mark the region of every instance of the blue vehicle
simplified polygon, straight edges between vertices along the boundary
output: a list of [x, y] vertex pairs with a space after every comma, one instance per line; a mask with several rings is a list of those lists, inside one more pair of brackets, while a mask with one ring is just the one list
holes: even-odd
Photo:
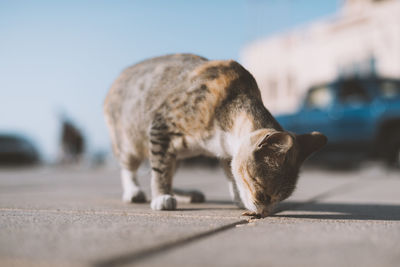
[[308, 92], [299, 111], [290, 115], [277, 116], [277, 119], [285, 129], [298, 133], [304, 133], [315, 130], [322, 132], [328, 137], [328, 144], [321, 154], [321, 159], [328, 162], [337, 159], [352, 163], [358, 160], [373, 158], [384, 160], [388, 165], [399, 167], [400, 163], [400, 80], [394, 79], [386, 79], [375, 77], [355, 78], [343, 79], [327, 84], [312, 87]]

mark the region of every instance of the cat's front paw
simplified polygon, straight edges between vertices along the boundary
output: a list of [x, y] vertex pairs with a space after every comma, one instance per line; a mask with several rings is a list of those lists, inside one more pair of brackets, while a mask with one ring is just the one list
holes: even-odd
[[165, 195], [161, 195], [157, 197], [151, 201], [151, 208], [154, 210], [175, 210], [177, 205], [176, 199], [172, 196], [167, 194]]
[[142, 203], [146, 202], [146, 197], [143, 191], [139, 190], [135, 191], [130, 191], [124, 192], [122, 198], [123, 202], [128, 203]]

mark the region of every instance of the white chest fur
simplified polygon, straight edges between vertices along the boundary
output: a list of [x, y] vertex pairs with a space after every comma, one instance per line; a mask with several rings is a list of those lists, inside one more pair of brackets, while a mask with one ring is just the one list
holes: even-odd
[[[205, 138], [186, 136], [184, 140], [175, 140], [174, 145], [178, 158], [185, 158], [199, 155], [214, 156], [212, 157], [225, 158], [232, 157], [234, 148], [234, 144], [231, 143], [233, 139], [230, 133], [225, 132], [220, 129], [213, 131], [213, 134]], [[185, 145], [182, 145], [184, 141]]]

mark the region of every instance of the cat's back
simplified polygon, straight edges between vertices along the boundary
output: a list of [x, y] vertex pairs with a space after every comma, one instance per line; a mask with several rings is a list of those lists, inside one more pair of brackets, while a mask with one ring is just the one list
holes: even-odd
[[103, 108], [106, 122], [109, 128], [113, 144], [113, 148], [117, 155], [123, 150], [139, 150], [138, 154], [145, 154], [146, 149], [144, 144], [148, 137], [147, 131], [155, 113], [171, 94], [177, 94], [185, 90], [185, 82], [190, 72], [194, 69], [208, 60], [200, 56], [189, 54], [173, 54], [154, 58], [143, 61], [125, 69], [119, 76], [112, 85], [105, 99]]
[[207, 61], [205, 58], [191, 54], [173, 54], [149, 59], [145, 60], [125, 69], [119, 76], [113, 84], [105, 100], [104, 107], [106, 112], [115, 112], [124, 108], [128, 105], [134, 106], [138, 112], [141, 109], [147, 112], [158, 108], [169, 94], [183, 89], [182, 84], [186, 77], [193, 69]]

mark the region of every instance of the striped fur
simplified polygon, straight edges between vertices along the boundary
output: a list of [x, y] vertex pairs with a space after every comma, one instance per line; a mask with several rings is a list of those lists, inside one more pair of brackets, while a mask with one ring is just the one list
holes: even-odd
[[[172, 188], [172, 179], [178, 159], [201, 154], [216, 156], [223, 160], [228, 177], [234, 183], [235, 199], [240, 198], [246, 208], [259, 214], [266, 214], [273, 204], [289, 196], [294, 189], [300, 165], [308, 155], [322, 146], [327, 141], [323, 135], [316, 133], [298, 139], [297, 135], [285, 132], [263, 105], [259, 89], [252, 75], [235, 61], [209, 61], [205, 58], [189, 54], [175, 54], [146, 60], [124, 70], [112, 86], [106, 98], [104, 105], [105, 118], [110, 132], [114, 152], [123, 170], [128, 170], [132, 177], [132, 192], [140, 192], [134, 173], [144, 159], [149, 159], [152, 170], [152, 209], [175, 209]], [[125, 200], [129, 194], [125, 192]]]

